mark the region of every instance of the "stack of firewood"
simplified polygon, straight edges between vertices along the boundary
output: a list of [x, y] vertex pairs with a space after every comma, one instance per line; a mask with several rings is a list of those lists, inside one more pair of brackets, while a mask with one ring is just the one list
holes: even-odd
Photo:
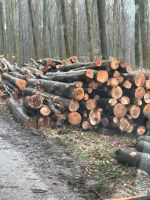
[[146, 133], [146, 118], [149, 118], [150, 114], [150, 84], [149, 73], [137, 72], [132, 72], [132, 67], [123, 62], [117, 60], [113, 58], [109, 60], [102, 60], [101, 58], [97, 58], [95, 62], [85, 63], [80, 63], [77, 57], [73, 56], [66, 60], [47, 59], [35, 60], [31, 59], [31, 62], [21, 67], [9, 63], [5, 58], [1, 56], [0, 61], [1, 80], [0, 83], [0, 97], [8, 99], [7, 103], [16, 118], [17, 118], [25, 124], [29, 126], [38, 125], [39, 127], [44, 126], [49, 126], [60, 125], [66, 122], [75, 126], [81, 126], [85, 131], [94, 128], [98, 128], [102, 126], [114, 128], [118, 128], [122, 131], [130, 133], [135, 131], [138, 135], [142, 135]]

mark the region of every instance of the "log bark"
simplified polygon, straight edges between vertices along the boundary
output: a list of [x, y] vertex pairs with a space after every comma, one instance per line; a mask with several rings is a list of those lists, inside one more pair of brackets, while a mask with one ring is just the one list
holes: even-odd
[[20, 103], [19, 102], [19, 101], [12, 98], [10, 98], [7, 102], [8, 107], [11, 111], [14, 117], [17, 121], [21, 123], [25, 126], [28, 127], [36, 127], [37, 125], [35, 119], [30, 117], [27, 114]]
[[28, 86], [29, 86], [33, 87], [38, 86], [43, 89], [47, 92], [54, 93], [52, 94], [63, 96], [61, 97], [73, 98], [77, 100], [82, 100], [84, 97], [84, 92], [83, 88], [76, 88], [76, 82], [74, 83], [66, 84], [61, 82], [51, 81], [37, 79], [37, 80], [32, 79], [28, 81]]
[[140, 168], [140, 169], [146, 171], [149, 175], [150, 173], [150, 154], [137, 152], [135, 149], [119, 149], [118, 151], [117, 149], [116, 155], [116, 159], [119, 163], [128, 165], [129, 166], [134, 166]]
[[6, 73], [3, 73], [2, 76], [2, 78], [8, 81], [16, 86], [21, 90], [22, 90], [26, 87], [27, 83], [26, 81], [12, 76]]

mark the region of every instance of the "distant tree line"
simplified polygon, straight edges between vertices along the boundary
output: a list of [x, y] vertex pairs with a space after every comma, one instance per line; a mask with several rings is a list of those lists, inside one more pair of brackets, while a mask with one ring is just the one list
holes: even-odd
[[8, 59], [16, 61], [20, 63], [28, 62], [31, 57], [37, 58], [48, 57], [54, 57], [62, 59], [74, 55], [80, 56], [82, 60], [87, 59], [92, 60], [97, 56], [102, 56], [104, 60], [109, 58], [109, 56], [125, 60], [130, 64], [140, 66], [138, 65], [150, 66], [150, 0], [41, 0], [0, 0], [0, 54], [4, 54]]

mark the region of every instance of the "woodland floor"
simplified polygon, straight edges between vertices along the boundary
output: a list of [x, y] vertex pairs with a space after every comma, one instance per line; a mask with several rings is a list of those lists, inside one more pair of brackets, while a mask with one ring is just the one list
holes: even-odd
[[120, 165], [114, 159], [115, 152], [118, 148], [131, 145], [133, 139], [131, 135], [120, 135], [106, 129], [102, 129], [96, 132], [83, 132], [79, 129], [73, 129], [64, 127], [59, 129], [27, 130], [13, 120], [12, 116], [5, 106], [1, 106], [0, 111], [0, 199], [8, 200], [12, 199], [19, 200], [35, 200], [81, 200], [85, 199], [89, 200], [100, 199], [109, 199], [112, 197], [118, 197], [134, 195], [141, 195], [150, 193], [150, 176], [140, 170]]

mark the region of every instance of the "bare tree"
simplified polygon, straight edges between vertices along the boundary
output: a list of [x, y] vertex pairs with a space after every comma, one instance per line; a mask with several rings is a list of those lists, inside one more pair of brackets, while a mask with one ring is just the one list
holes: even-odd
[[47, 0], [43, 0], [43, 36], [42, 34], [43, 40], [43, 56], [46, 57], [48, 56], [48, 48], [47, 37], [47, 33], [46, 35], [47, 31]]
[[94, 58], [94, 53], [93, 42], [93, 38], [92, 23], [92, 0], [85, 0], [86, 14], [87, 18], [88, 32], [89, 49], [90, 55], [90, 60], [93, 60]]
[[3, 4], [1, 1], [0, 4], [0, 54], [5, 54], [5, 46], [6, 48], [5, 44], [6, 40], [5, 35], [4, 20]]
[[139, 5], [139, 0], [135, 0], [135, 63], [138, 67], [140, 64], [140, 51], [139, 47], [140, 49], [140, 43], [139, 45], [140, 41], [140, 20]]
[[72, 0], [72, 12], [73, 26], [73, 36], [72, 41], [73, 39], [72, 44], [72, 51], [74, 55], [77, 55], [77, 0]]
[[65, 46], [66, 57], [69, 57], [71, 55], [69, 41], [68, 37], [67, 24], [67, 20], [65, 6], [65, 0], [60, 0], [61, 10], [62, 19], [63, 27], [63, 32], [64, 36]]
[[34, 13], [34, 9], [32, 0], [27, 0], [28, 4], [29, 13], [31, 21], [32, 30], [33, 38], [33, 42], [34, 48], [35, 58], [38, 58], [38, 49], [36, 37], [36, 29], [35, 24]]
[[101, 46], [101, 50], [103, 59], [108, 59], [109, 56], [108, 55], [107, 41], [106, 32], [105, 14], [106, 8], [106, 4], [105, 0], [97, 0], [98, 17], [99, 23], [99, 30], [100, 36]]
[[148, 24], [147, 23], [147, 16], [146, 18], [147, 14], [146, 16], [147, 10], [148, 0], [143, 0], [145, 1], [141, 0], [139, 6], [140, 4], [140, 27], [141, 33], [142, 47], [143, 61], [143, 65], [146, 66], [150, 66], [150, 41], [149, 43], [150, 39], [150, 38], [147, 33]]

